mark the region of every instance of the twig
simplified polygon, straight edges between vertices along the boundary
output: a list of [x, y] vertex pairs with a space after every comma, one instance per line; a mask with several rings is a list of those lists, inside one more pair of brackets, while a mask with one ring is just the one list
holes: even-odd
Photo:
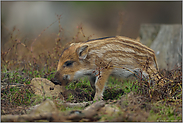
[[1, 121], [4, 122], [13, 122], [11, 121], [18, 122], [25, 122], [25, 121], [29, 122], [33, 122], [39, 120], [47, 120], [51, 122], [55, 122], [72, 121], [79, 121], [84, 118], [85, 119], [90, 119], [88, 120], [93, 121], [95, 119], [94, 117], [98, 112], [99, 109], [105, 106], [105, 102], [103, 101], [99, 101], [89, 106], [82, 111], [71, 111], [70, 113], [62, 112], [43, 113], [39, 114], [33, 114], [17, 115], [5, 115], [1, 116]]
[[85, 107], [89, 105], [90, 103], [91, 105], [93, 101], [88, 101], [90, 102], [77, 103], [67, 103], [69, 102], [65, 103], [58, 103], [61, 104], [64, 106], [72, 108], [75, 107]]

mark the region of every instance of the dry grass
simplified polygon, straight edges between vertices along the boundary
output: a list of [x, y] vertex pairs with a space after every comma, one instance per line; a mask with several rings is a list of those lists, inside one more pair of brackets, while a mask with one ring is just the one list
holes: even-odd
[[[7, 42], [3, 45], [1, 53], [1, 85], [6, 85], [1, 90], [1, 104], [2, 114], [22, 114], [27, 112], [23, 112], [26, 108], [26, 106], [30, 105], [36, 99], [32, 99], [33, 93], [29, 85], [30, 81], [35, 77], [39, 77], [46, 78], [49, 80], [53, 77], [57, 67], [58, 61], [63, 49], [68, 46], [71, 42], [77, 42], [89, 40], [92, 36], [85, 36], [82, 24], [77, 27], [78, 31], [74, 37], [73, 35], [72, 41], [68, 41], [64, 34], [64, 30], [61, 25], [60, 22], [61, 15], [57, 15], [57, 20], [51, 24], [40, 33], [36, 38], [30, 39], [23, 38], [20, 36], [21, 32], [15, 26], [11, 32], [7, 28], [8, 34], [6, 38]], [[166, 83], [161, 87], [155, 89], [147, 84], [149, 80], [142, 80], [142, 76], [137, 83], [134, 82], [131, 88], [137, 87], [137, 94], [142, 96], [152, 102], [159, 104], [159, 103], [169, 105], [182, 105], [182, 67], [178, 67], [170, 71], [165, 70], [161, 70], [158, 72], [162, 75], [160, 79], [165, 79]], [[58, 33], [54, 34], [46, 34], [46, 30], [56, 22], [58, 22]], [[119, 90], [115, 91], [115, 87], [111, 87], [113, 88], [106, 89], [106, 98], [110, 95], [116, 95], [116, 91], [118, 93]], [[18, 84], [25, 85], [18, 88], [10, 86]], [[106, 68], [110, 67], [108, 63], [105, 67], [99, 69], [99, 71]], [[76, 95], [80, 93], [79, 89]], [[145, 68], [149, 68], [146, 64]], [[87, 101], [84, 97], [83, 100]], [[88, 95], [83, 93], [82, 95]], [[78, 97], [76, 96], [74, 100]], [[109, 99], [114, 99], [113, 97]]]

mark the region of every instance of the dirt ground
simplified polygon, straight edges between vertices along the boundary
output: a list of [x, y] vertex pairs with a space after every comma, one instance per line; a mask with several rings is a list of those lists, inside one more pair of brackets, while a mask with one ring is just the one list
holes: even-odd
[[[114, 101], [113, 97], [108, 95], [113, 92], [109, 92], [112, 90], [110, 88], [106, 88], [104, 95], [104, 99], [109, 103], [116, 103], [114, 104], [121, 108], [121, 111], [126, 115], [120, 115], [110, 120], [104, 120], [107, 121], [115, 122], [124, 121], [128, 122], [133, 121], [147, 121], [148, 117], [150, 116], [150, 112], [158, 113], [162, 110], [155, 106], [151, 99], [146, 97], [146, 96], [141, 95], [134, 92], [131, 92], [127, 94], [125, 94], [120, 98], [119, 99]], [[18, 115], [26, 114], [26, 109], [28, 109], [29, 105], [17, 105], [12, 103], [14, 102], [10, 102], [4, 99], [1, 99], [1, 114], [3, 115], [7, 114]], [[65, 100], [67, 100], [69, 95], [73, 95], [74, 98], [72, 100], [68, 100], [68, 102], [74, 102], [72, 103], [81, 102], [92, 101], [92, 100], [94, 96], [94, 92], [93, 90], [89, 90], [90, 93], [85, 92], [81, 89], [77, 88], [74, 90], [69, 90], [63, 94], [62, 95], [64, 96]], [[175, 105], [173, 102], [169, 101], [161, 101], [159, 105], [167, 105], [165, 106], [171, 105], [176, 106], [176, 109], [174, 110], [174, 114], [178, 116], [182, 116], [182, 104], [180, 103]], [[124, 93], [125, 92], [121, 89], [119, 89], [112, 93]], [[86, 86], [82, 88], [89, 88]]]

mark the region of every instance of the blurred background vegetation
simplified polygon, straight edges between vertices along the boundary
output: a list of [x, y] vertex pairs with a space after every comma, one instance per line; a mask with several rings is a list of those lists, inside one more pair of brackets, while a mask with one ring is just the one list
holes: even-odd
[[[145, 23], [172, 24], [181, 24], [182, 14], [182, 1], [171, 2], [173, 1], [161, 2], [126, 2], [119, 1], [113, 2], [71, 2], [61, 2], [63, 1], [55, 2], [14, 2], [2, 1], [1, 4], [2, 9], [1, 14], [1, 29], [2, 33], [1, 42], [1, 51], [5, 52], [6, 55], [6, 59], [10, 59], [12, 60], [15, 55], [13, 55], [14, 51], [9, 49], [13, 47], [16, 48], [17, 57], [23, 56], [25, 60], [28, 54], [28, 50], [25, 48], [28, 47], [30, 51], [32, 45], [32, 51], [39, 54], [43, 52], [47, 52], [52, 50], [55, 46], [55, 42], [59, 38], [60, 43], [61, 47], [67, 42], [71, 41], [78, 36], [78, 32], [82, 34], [84, 33], [85, 37], [89, 37], [80, 40], [84, 40], [96, 38], [107, 36], [113, 36], [118, 35], [127, 36], [133, 38], [137, 38], [139, 35], [140, 24]], [[59, 20], [57, 15], [61, 15], [60, 22], [57, 20]], [[22, 45], [14, 45], [18, 43], [16, 42], [23, 43]], [[55, 23], [53, 22], [58, 21]]]

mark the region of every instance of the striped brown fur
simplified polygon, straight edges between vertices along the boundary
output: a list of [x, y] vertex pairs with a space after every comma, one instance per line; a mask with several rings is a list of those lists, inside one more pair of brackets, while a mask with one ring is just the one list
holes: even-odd
[[[127, 77], [132, 75], [137, 76], [142, 72], [144, 78], [155, 78], [160, 76], [158, 75], [155, 77], [153, 73], [157, 73], [158, 67], [155, 56], [154, 51], [141, 43], [133, 39], [121, 36], [114, 36], [116, 37], [111, 37], [96, 39], [80, 43], [73, 43], [67, 48], [63, 52], [60, 58], [58, 63], [57, 72], [55, 76], [54, 81], [56, 81], [62, 85], [66, 85], [67, 83], [77, 79], [83, 76], [87, 75], [90, 77], [90, 81], [91, 85], [96, 91], [95, 95], [94, 100], [101, 99], [103, 92], [105, 84], [109, 76], [112, 75], [118, 77]], [[99, 68], [103, 68], [100, 71]]]

